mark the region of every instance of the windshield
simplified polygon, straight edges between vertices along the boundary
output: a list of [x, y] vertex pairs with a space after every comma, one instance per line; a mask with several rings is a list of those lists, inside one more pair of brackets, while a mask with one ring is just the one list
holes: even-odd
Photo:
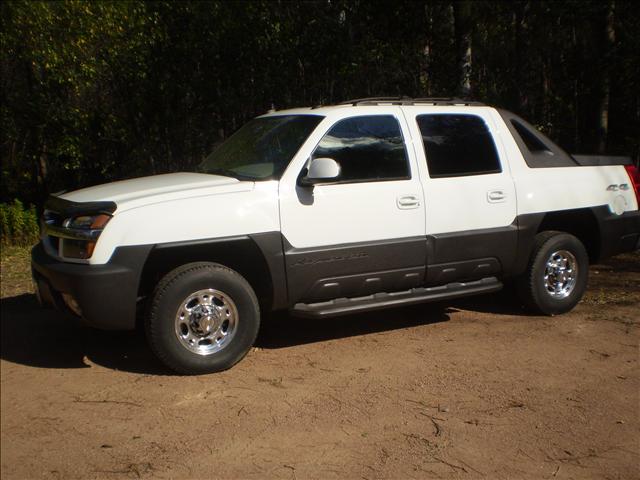
[[205, 159], [198, 167], [198, 171], [205, 173], [224, 175], [244, 180], [266, 180], [280, 177], [295, 154], [309, 135], [324, 117], [317, 115], [286, 115], [258, 118], [254, 119], [242, 127], [210, 154]]

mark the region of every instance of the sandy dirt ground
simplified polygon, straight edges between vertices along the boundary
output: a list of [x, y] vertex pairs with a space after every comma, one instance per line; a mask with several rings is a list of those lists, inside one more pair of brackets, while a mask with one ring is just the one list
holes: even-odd
[[30, 288], [26, 254], [5, 255], [2, 267], [1, 334], [1, 479], [243, 478], [254, 479], [354, 478], [627, 479], [640, 478], [640, 257], [629, 255], [592, 268], [588, 295], [572, 313], [554, 318], [525, 315], [509, 293], [321, 321], [298, 320], [281, 314], [265, 321], [255, 349], [230, 372], [197, 377], [175, 377], [155, 361], [140, 333], [107, 333], [78, 327], [54, 312], [40, 310]]

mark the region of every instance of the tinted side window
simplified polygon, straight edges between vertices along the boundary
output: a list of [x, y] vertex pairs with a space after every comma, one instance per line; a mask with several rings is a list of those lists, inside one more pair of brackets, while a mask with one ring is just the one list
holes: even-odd
[[410, 176], [404, 142], [398, 121], [394, 116], [363, 116], [350, 118], [340, 121], [327, 132], [314, 151], [312, 158], [330, 157], [337, 161], [341, 167], [341, 181], [387, 180], [409, 178]]
[[497, 173], [502, 172], [495, 144], [486, 124], [480, 117], [474, 115], [454, 114], [431, 114], [417, 116], [417, 122], [422, 135], [430, 178]]
[[523, 125], [515, 120], [511, 120], [512, 125], [516, 130], [518, 134], [525, 144], [529, 151], [534, 152], [551, 152], [549, 148], [539, 139], [530, 131]]

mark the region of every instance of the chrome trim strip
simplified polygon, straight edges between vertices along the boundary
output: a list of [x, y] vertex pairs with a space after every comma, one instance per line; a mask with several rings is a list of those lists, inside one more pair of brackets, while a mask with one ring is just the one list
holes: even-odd
[[93, 229], [87, 230], [67, 228], [48, 224], [45, 224], [45, 234], [61, 238], [75, 240], [96, 241], [102, 232], [102, 229]]

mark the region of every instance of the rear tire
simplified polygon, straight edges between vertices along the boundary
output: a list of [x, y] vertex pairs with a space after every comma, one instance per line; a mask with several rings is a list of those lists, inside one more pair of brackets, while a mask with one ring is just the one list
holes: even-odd
[[518, 281], [517, 285], [519, 296], [526, 306], [534, 312], [549, 315], [555, 315], [570, 311], [581, 299], [587, 287], [589, 261], [585, 246], [574, 236], [566, 233], [553, 231], [547, 231], [538, 234], [535, 239], [529, 263], [526, 271]]
[[166, 366], [180, 374], [198, 374], [218, 372], [230, 368], [244, 357], [254, 343], [260, 324], [260, 311], [255, 293], [246, 280], [236, 272], [219, 264], [199, 262], [183, 265], [170, 272], [159, 282], [152, 296], [150, 310], [145, 321], [145, 329], [151, 349]]

